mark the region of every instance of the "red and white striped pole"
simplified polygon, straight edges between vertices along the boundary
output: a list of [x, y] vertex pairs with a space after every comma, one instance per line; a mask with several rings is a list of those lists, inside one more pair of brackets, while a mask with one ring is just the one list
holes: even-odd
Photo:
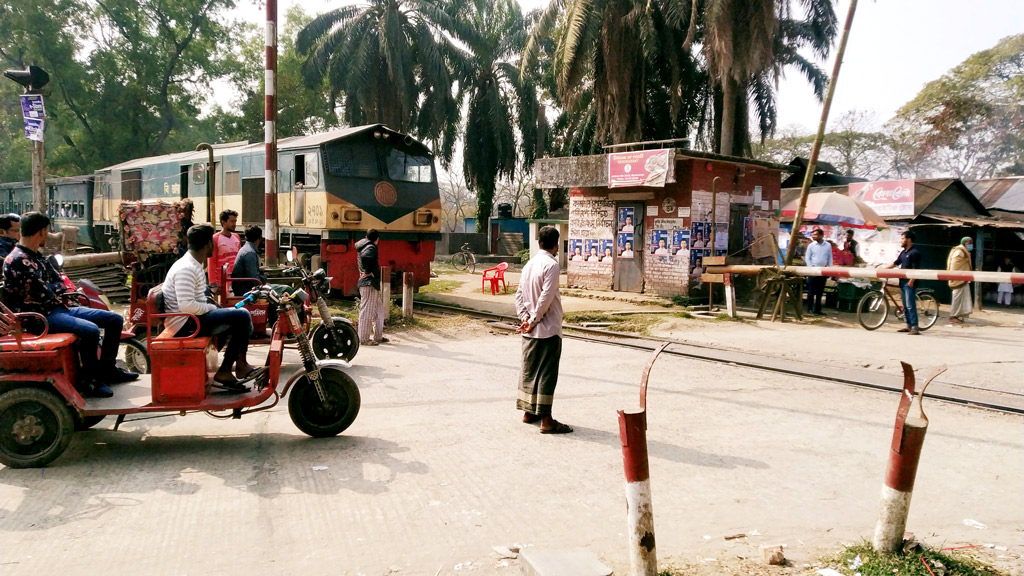
[[901, 549], [918, 465], [929, 420], [923, 411], [922, 401], [925, 390], [932, 380], [947, 369], [944, 365], [936, 369], [925, 381], [916, 397], [918, 416], [908, 416], [915, 398], [915, 375], [910, 364], [902, 362], [904, 377], [904, 387], [899, 404], [881, 498], [880, 512], [873, 539], [873, 549], [883, 553], [894, 553]]
[[277, 150], [276, 119], [277, 115], [276, 94], [277, 81], [276, 77], [277, 61], [277, 0], [266, 0], [266, 8], [267, 20], [265, 36], [265, 209], [265, 224], [266, 262], [268, 266], [276, 266], [278, 262], [278, 244], [279, 238], [277, 196], [278, 187], [277, 178]]
[[657, 576], [657, 564], [646, 432], [646, 393], [649, 374], [654, 362], [669, 343], [664, 343], [654, 351], [645, 369], [642, 377], [639, 412], [627, 413], [622, 410], [618, 411], [625, 474], [626, 478], [627, 522], [632, 576]]
[[854, 267], [761, 266], [756, 265], [729, 265], [725, 266], [707, 266], [707, 274], [757, 274], [764, 269], [772, 269], [798, 276], [807, 277], [821, 276], [839, 278], [892, 279], [904, 279], [977, 282], [994, 283], [1024, 284], [1024, 273], [1009, 273], [978, 271], [961, 271], [910, 269], [862, 268]]

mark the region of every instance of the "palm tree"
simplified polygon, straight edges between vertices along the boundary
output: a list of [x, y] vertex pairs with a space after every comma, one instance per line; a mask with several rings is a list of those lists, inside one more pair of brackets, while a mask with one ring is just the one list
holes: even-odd
[[[807, 79], [819, 101], [823, 98], [828, 79], [825, 72], [800, 52], [809, 48], [814, 58], [823, 60], [827, 58], [837, 31], [837, 20], [831, 0], [801, 0], [805, 14], [803, 19], [794, 18], [791, 0], [747, 2], [722, 0], [709, 0], [704, 19], [713, 18], [702, 24], [705, 39], [710, 34], [720, 39], [713, 42], [702, 42], [714, 85], [713, 148], [723, 154], [746, 156], [750, 154], [750, 133], [749, 129], [750, 107], [753, 103], [762, 142], [776, 130], [776, 113], [775, 100], [778, 83], [787, 68], [794, 68]], [[733, 45], [743, 57], [738, 67], [731, 55], [714, 53], [725, 45], [722, 39], [739, 33], [739, 39]], [[724, 18], [723, 13], [714, 11], [726, 8], [729, 3], [741, 16], [724, 22], [718, 30], [714, 18]], [[765, 12], [772, 9], [773, 32], [767, 41], [763, 33], [767, 30]], [[738, 74], [720, 69], [723, 62], [733, 62], [733, 70], [740, 69]], [[759, 3], [760, 15], [749, 11]], [[751, 34], [749, 27], [753, 19], [755, 31]], [[751, 70], [751, 61], [760, 63]], [[732, 106], [724, 106], [725, 102], [732, 102]], [[731, 86], [731, 94], [725, 94]]]
[[545, 48], [545, 38], [554, 38], [551, 57], [553, 94], [569, 113], [593, 114], [593, 133], [597, 143], [610, 141], [618, 143], [643, 139], [653, 129], [674, 131], [682, 127], [681, 137], [688, 133], [689, 105], [695, 98], [693, 77], [699, 71], [689, 52], [681, 50], [690, 21], [690, 3], [686, 0], [551, 0], [532, 32], [523, 57], [522, 70], [524, 75], [535, 65]]
[[455, 25], [451, 17], [436, 0], [369, 0], [368, 4], [346, 6], [321, 14], [299, 32], [296, 47], [306, 58], [302, 68], [308, 84], [318, 87], [326, 79], [333, 96], [343, 99], [343, 118], [350, 126], [378, 122], [435, 143], [441, 162], [448, 165], [453, 155], [459, 115], [452, 70], [460, 66], [465, 56], [451, 41], [448, 33]]
[[465, 97], [468, 111], [465, 124], [463, 170], [467, 182], [477, 196], [478, 208], [477, 230], [484, 233], [493, 207], [494, 194], [499, 178], [512, 178], [520, 160], [526, 168], [532, 168], [536, 156], [539, 109], [535, 85], [529, 76], [520, 77], [517, 58], [525, 45], [530, 22], [523, 14], [516, 0], [464, 0], [449, 7], [458, 24], [452, 29], [470, 53], [462, 71]]

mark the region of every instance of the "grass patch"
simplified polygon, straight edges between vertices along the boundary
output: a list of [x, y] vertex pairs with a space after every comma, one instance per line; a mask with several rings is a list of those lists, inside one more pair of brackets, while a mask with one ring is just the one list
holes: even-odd
[[1003, 576], [1007, 574], [983, 563], [969, 554], [956, 551], [949, 553], [917, 547], [907, 553], [890, 555], [875, 552], [869, 542], [865, 541], [846, 548], [834, 556], [823, 559], [823, 565], [830, 567], [845, 575], [852, 575], [858, 572], [863, 576], [892, 576], [896, 574], [903, 576], [945, 576]]
[[677, 312], [673, 313], [672, 316], [687, 319], [691, 319], [696, 317], [687, 310]]
[[648, 335], [652, 326], [661, 320], [657, 315], [646, 315], [642, 314], [630, 315], [613, 315], [598, 311], [585, 311], [565, 314], [563, 318], [564, 322], [570, 324], [578, 324], [598, 322], [603, 323], [611, 323], [611, 325], [603, 328], [612, 331], [625, 332]]
[[733, 317], [728, 314], [723, 312], [716, 315], [714, 319], [718, 321], [742, 322], [745, 320], [741, 317], [737, 316], [738, 317]]
[[450, 292], [462, 285], [462, 282], [453, 280], [448, 280], [432, 279], [429, 284], [419, 287], [419, 294], [430, 293], [439, 293]]

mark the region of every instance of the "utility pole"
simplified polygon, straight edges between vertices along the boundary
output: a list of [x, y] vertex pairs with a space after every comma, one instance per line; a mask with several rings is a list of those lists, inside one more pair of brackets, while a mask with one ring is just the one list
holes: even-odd
[[47, 72], [38, 66], [31, 65], [26, 70], [5, 70], [4, 76], [16, 82], [24, 87], [25, 93], [21, 98], [26, 138], [33, 141], [32, 168], [31, 178], [33, 193], [33, 206], [36, 211], [46, 214], [48, 204], [47, 200], [45, 180], [45, 155], [44, 138], [45, 112], [43, 87], [48, 83], [50, 78]]

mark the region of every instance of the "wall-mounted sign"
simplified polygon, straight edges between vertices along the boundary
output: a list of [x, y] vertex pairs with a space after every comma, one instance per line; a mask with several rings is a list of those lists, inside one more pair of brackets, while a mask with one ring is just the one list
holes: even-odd
[[20, 95], [24, 121], [25, 137], [30, 140], [39, 142], [43, 142], [45, 110], [44, 100], [42, 95], [34, 94]]
[[897, 180], [893, 181], [863, 182], [849, 184], [849, 196], [863, 202], [872, 208], [880, 216], [914, 216], [914, 180]]
[[671, 149], [614, 153], [608, 155], [608, 188], [635, 186], [664, 187], [666, 182], [670, 157]]

